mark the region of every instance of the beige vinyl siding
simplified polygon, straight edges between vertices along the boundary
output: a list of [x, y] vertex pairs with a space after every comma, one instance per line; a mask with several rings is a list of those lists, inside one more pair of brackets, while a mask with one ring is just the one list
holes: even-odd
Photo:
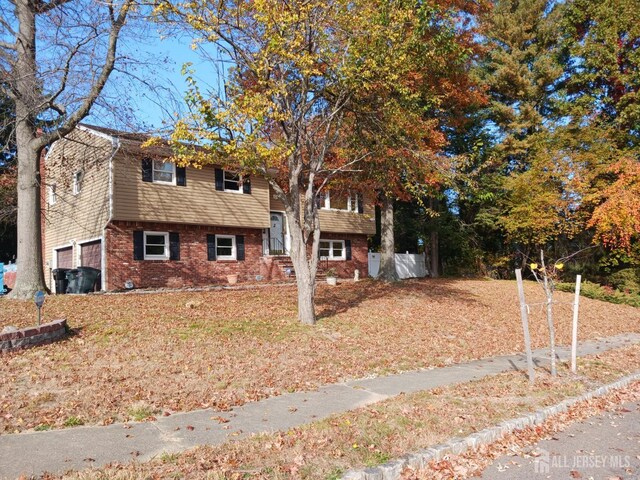
[[320, 228], [322, 232], [362, 234], [373, 235], [376, 233], [375, 220], [375, 214], [373, 205], [367, 203], [367, 200], [365, 196], [364, 211], [362, 214], [354, 212], [335, 210], [320, 209], [319, 215], [320, 217]]
[[[319, 212], [320, 218], [321, 232], [362, 234], [373, 235], [376, 233], [375, 220], [375, 213], [374, 206], [367, 200], [369, 200], [365, 194], [364, 199], [364, 208], [363, 215], [355, 212], [321, 209]], [[270, 210], [275, 211], [285, 211], [284, 206], [281, 200], [277, 198], [273, 190], [270, 190]]]
[[251, 177], [252, 194], [219, 191], [215, 190], [215, 174], [213, 166], [206, 166], [201, 169], [186, 167], [186, 186], [169, 185], [142, 181], [141, 164], [141, 157], [127, 155], [119, 153], [114, 160], [114, 220], [131, 221], [143, 221], [253, 228], [267, 228], [269, 224], [269, 191], [267, 181], [257, 177]]
[[269, 187], [270, 193], [270, 211], [279, 211], [284, 212], [285, 208], [283, 203], [278, 197], [271, 187]]
[[[50, 287], [50, 270], [56, 267], [54, 256], [54, 248], [73, 246], [72, 267], [78, 267], [80, 243], [102, 237], [109, 215], [109, 160], [113, 152], [113, 145], [110, 139], [86, 131], [76, 129], [64, 139], [54, 143], [45, 161], [44, 216], [45, 242], [44, 248], [45, 266], [45, 279]], [[73, 174], [79, 170], [83, 171], [82, 188], [77, 195], [73, 195]], [[47, 187], [55, 183], [57, 202], [53, 205], [49, 205], [49, 194]]]

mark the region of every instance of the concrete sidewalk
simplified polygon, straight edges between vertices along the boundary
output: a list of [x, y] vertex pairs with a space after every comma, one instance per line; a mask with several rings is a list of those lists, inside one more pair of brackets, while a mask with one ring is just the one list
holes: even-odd
[[[510, 355], [483, 359], [436, 369], [424, 370], [323, 386], [316, 391], [288, 394], [242, 405], [228, 412], [218, 412], [208, 409], [162, 417], [154, 422], [119, 424], [107, 426], [78, 427], [54, 431], [0, 435], [0, 478], [15, 478], [21, 475], [39, 475], [44, 472], [61, 473], [70, 469], [81, 469], [92, 466], [101, 466], [111, 462], [145, 461], [164, 453], [178, 452], [200, 445], [213, 445], [245, 437], [255, 433], [285, 430], [389, 398], [402, 393], [410, 393], [473, 380], [507, 371], [517, 370], [527, 372], [525, 355]], [[588, 355], [640, 342], [640, 334], [632, 333], [595, 341], [583, 342], [579, 348], [579, 355]], [[538, 366], [548, 363], [548, 350], [536, 350], [533, 359]], [[562, 360], [568, 358], [568, 348], [559, 347], [557, 353]], [[221, 417], [229, 422], [223, 423]]]

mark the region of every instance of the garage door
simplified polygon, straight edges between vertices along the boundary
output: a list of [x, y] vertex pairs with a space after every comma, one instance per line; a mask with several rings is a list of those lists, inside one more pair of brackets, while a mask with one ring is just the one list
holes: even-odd
[[101, 242], [99, 239], [98, 241], [90, 242], [81, 244], [81, 265], [98, 269], [101, 269]]
[[73, 267], [73, 259], [72, 261], [73, 254], [73, 250], [71, 246], [66, 248], [58, 249], [56, 252], [57, 257], [56, 260], [56, 264], [57, 268], [69, 268], [69, 269]]

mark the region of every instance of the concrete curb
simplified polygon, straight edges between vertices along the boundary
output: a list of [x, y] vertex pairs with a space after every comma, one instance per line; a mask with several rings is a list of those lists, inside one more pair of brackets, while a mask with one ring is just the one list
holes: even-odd
[[402, 471], [406, 468], [417, 470], [424, 468], [432, 461], [439, 461], [446, 455], [451, 454], [458, 455], [468, 450], [473, 450], [482, 445], [488, 445], [502, 438], [507, 434], [531, 426], [540, 425], [550, 417], [565, 412], [574, 405], [583, 401], [603, 396], [610, 392], [627, 386], [632, 382], [640, 380], [640, 372], [638, 372], [579, 396], [565, 400], [556, 405], [551, 406], [521, 417], [504, 421], [496, 426], [487, 428], [463, 438], [454, 438], [445, 443], [409, 454], [379, 466], [358, 470], [350, 470], [342, 476], [342, 480], [395, 480], [400, 478]]

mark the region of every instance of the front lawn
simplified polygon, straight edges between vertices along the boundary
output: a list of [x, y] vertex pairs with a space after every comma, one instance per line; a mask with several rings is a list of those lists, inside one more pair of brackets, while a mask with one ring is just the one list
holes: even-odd
[[[397, 397], [285, 431], [259, 434], [237, 441], [231, 440], [216, 446], [204, 445], [179, 454], [164, 453], [149, 462], [133, 462], [66, 474], [62, 478], [72, 480], [108, 479], [115, 480], [148, 479], [236, 479], [249, 478], [257, 480], [284, 479], [337, 479], [348, 469], [375, 466], [411, 453], [494, 426], [507, 419], [517, 418], [582, 394], [640, 368], [640, 345], [634, 345], [578, 360], [579, 375], [572, 375], [564, 362], [559, 365], [559, 375], [553, 379], [546, 371], [538, 369], [535, 385], [530, 385], [522, 372], [507, 372], [478, 380]], [[516, 439], [526, 445], [526, 440], [551, 434], [569, 421], [596, 414], [602, 406], [640, 399], [640, 382], [635, 382], [621, 390], [616, 390], [602, 397], [579, 403], [563, 414], [553, 416], [540, 425], [509, 434], [494, 444], [466, 453], [461, 457], [450, 455], [417, 474], [405, 471], [402, 479], [462, 479], [481, 474], [484, 468]], [[59, 476], [44, 477], [51, 480]]]
[[[103, 424], [171, 412], [210, 407], [221, 409], [285, 392], [313, 388], [321, 384], [347, 379], [452, 363], [475, 358], [523, 351], [523, 346], [515, 281], [445, 280], [410, 280], [391, 286], [367, 280], [335, 287], [320, 286], [317, 303], [321, 319], [315, 327], [300, 326], [296, 320], [296, 295], [294, 287], [274, 287], [246, 290], [121, 295], [61, 296], [47, 298], [44, 312], [46, 320], [64, 317], [77, 333], [64, 342], [1, 356], [0, 373], [0, 430], [6, 433], [83, 424]], [[640, 330], [640, 309], [581, 298], [580, 339], [601, 337]], [[35, 318], [33, 303], [0, 300], [0, 326], [29, 324]], [[559, 344], [569, 343], [572, 294], [557, 292], [557, 326]], [[542, 306], [532, 305], [530, 319], [534, 348], [546, 345], [547, 331]], [[542, 302], [541, 288], [532, 283], [526, 286], [529, 303]]]

